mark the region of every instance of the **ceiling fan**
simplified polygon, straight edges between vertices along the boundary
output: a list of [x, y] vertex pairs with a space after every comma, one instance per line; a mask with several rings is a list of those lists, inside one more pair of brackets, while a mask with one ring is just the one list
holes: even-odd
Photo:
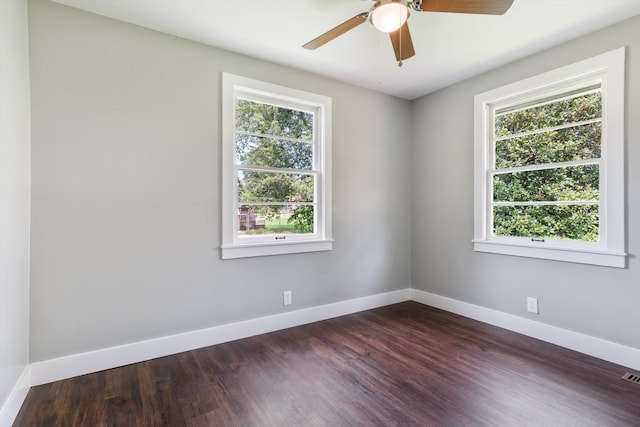
[[325, 44], [368, 20], [378, 30], [389, 34], [398, 65], [402, 67], [402, 60], [412, 57], [415, 53], [407, 21], [410, 14], [410, 9], [415, 12], [442, 12], [457, 13], [502, 15], [510, 8], [514, 0], [377, 0], [369, 11], [360, 13], [303, 45], [307, 49], [313, 50]]

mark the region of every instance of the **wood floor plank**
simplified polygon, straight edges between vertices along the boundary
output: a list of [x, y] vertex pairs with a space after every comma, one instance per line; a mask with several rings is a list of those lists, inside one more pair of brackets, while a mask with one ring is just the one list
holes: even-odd
[[629, 369], [547, 343], [413, 302], [407, 302], [201, 349], [35, 387], [30, 391], [13, 426], [410, 426], [640, 426], [640, 386], [619, 379]]

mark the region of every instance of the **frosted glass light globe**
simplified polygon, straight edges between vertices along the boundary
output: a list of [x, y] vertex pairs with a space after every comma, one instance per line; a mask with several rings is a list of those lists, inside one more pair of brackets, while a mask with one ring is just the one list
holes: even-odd
[[409, 12], [407, 6], [398, 1], [390, 0], [385, 2], [374, 8], [371, 13], [371, 22], [374, 27], [380, 31], [388, 33], [398, 30], [408, 19]]

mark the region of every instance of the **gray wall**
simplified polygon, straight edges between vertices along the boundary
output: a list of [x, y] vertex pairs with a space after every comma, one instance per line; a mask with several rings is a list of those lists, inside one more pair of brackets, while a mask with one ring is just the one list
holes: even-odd
[[[162, 34], [40, 0], [29, 1], [32, 83], [32, 213], [31, 362], [283, 312], [282, 290], [293, 289], [293, 310], [410, 287], [410, 103], [277, 65]], [[333, 208], [334, 250], [330, 252], [220, 261], [221, 223], [220, 187], [221, 119], [220, 80], [224, 71], [333, 97]]]
[[[630, 20], [484, 74], [414, 101], [412, 105], [413, 127], [413, 170], [412, 283], [414, 288], [539, 321], [640, 349], [640, 265], [638, 259], [640, 252], [640, 196], [640, 78], [640, 16]], [[620, 47], [627, 46], [626, 146], [627, 220], [627, 250], [630, 254], [628, 269], [607, 268], [474, 252], [471, 241], [473, 234], [473, 103], [476, 94]], [[526, 314], [526, 296], [539, 297], [540, 315]]]
[[0, 3], [0, 100], [0, 409], [3, 405], [29, 361], [28, 343], [29, 331], [29, 85], [27, 7], [23, 0], [5, 0]]

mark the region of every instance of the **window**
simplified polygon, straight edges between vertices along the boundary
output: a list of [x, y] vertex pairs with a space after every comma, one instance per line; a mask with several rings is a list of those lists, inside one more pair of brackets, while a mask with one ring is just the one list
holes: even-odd
[[624, 48], [475, 96], [475, 133], [474, 249], [478, 251], [625, 268], [626, 263], [624, 209]]
[[331, 250], [331, 98], [283, 87], [234, 75], [223, 73], [223, 148], [222, 159], [223, 204], [222, 259]]

